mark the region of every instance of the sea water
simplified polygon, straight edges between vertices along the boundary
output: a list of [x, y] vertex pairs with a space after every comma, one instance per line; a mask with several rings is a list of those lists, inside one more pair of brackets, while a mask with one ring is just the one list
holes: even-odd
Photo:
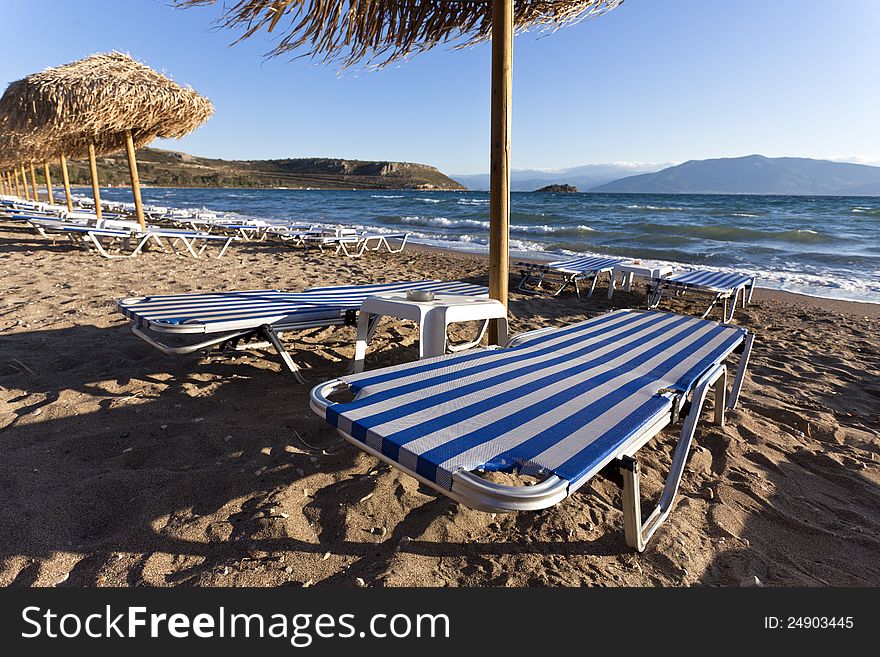
[[[582, 254], [597, 254], [638, 258], [644, 261], [745, 272], [757, 275], [761, 286], [817, 296], [880, 303], [880, 198], [728, 195], [680, 195], [512, 193], [510, 242], [512, 257], [551, 260]], [[393, 191], [365, 191], [145, 188], [142, 193], [146, 204], [229, 212], [273, 222], [360, 226], [372, 232], [409, 232], [411, 241], [453, 249], [480, 252], [488, 251], [489, 197], [486, 192]], [[101, 191], [107, 200], [131, 201], [130, 190], [117, 188]]]

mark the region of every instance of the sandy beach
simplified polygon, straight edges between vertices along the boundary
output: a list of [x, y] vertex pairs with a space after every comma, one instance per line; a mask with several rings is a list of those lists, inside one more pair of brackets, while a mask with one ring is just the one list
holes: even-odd
[[[599, 476], [572, 497], [546, 511], [496, 515], [474, 511], [437, 496], [341, 440], [308, 407], [308, 388], [293, 381], [272, 357], [170, 358], [134, 337], [114, 306], [118, 298], [145, 294], [365, 283], [431, 278], [487, 283], [487, 262], [480, 256], [424, 249], [352, 260], [266, 244], [238, 244], [223, 260], [194, 260], [153, 253], [131, 260], [107, 260], [5, 226], [0, 229], [0, 583], [5, 586], [736, 586], [753, 575], [769, 586], [879, 585], [880, 577], [880, 307], [757, 289], [751, 306], [737, 313], [736, 321], [758, 335], [740, 405], [723, 428], [702, 422], [673, 514], [642, 555], [625, 546], [617, 484]], [[641, 286], [606, 301], [604, 285], [592, 299], [512, 295], [510, 313], [513, 332], [582, 320], [612, 308], [642, 307], [645, 299]], [[293, 338], [311, 381], [341, 375], [353, 354], [354, 328], [312, 330]], [[415, 327], [386, 319], [373, 341], [368, 368], [416, 358]], [[640, 452], [645, 497], [659, 493], [671, 456], [674, 434], [668, 432]], [[692, 313], [698, 306], [678, 300], [672, 309]]]

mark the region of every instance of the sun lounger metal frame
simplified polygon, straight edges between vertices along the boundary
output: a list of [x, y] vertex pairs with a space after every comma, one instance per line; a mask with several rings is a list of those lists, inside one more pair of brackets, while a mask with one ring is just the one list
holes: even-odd
[[[519, 291], [530, 294], [537, 294], [545, 291], [542, 286], [548, 276], [558, 276], [562, 278], [561, 284], [553, 291], [547, 292], [552, 296], [557, 296], [570, 285], [574, 287], [577, 297], [581, 298], [580, 282], [585, 280], [592, 279], [588, 292], [587, 297], [591, 297], [595, 291], [600, 273], [607, 273], [609, 277], [609, 285], [613, 287], [614, 283], [614, 276], [613, 271], [615, 267], [629, 262], [625, 259], [594, 257], [574, 258], [548, 263], [517, 262], [517, 266], [521, 268], [521, 277], [516, 287]], [[531, 282], [533, 278], [537, 278], [532, 289], [525, 287]], [[585, 267], [577, 266], [578, 261], [586, 263]]]
[[39, 234], [54, 241], [56, 236], [64, 235], [76, 245], [95, 252], [108, 259], [125, 258], [133, 257], [141, 253], [148, 244], [154, 244], [164, 252], [183, 253], [195, 258], [201, 257], [213, 243], [221, 247], [215, 258], [221, 258], [236, 239], [234, 236], [210, 235], [202, 232], [149, 227], [147, 231], [142, 232], [109, 222], [109, 227], [88, 225], [83, 219], [76, 222], [53, 218], [22, 215], [25, 220], [37, 230]]
[[[744, 329], [738, 329], [742, 334], [741, 340], [719, 358], [684, 392], [660, 389], [658, 393], [673, 402], [644, 423], [641, 429], [612, 453], [597, 462], [576, 480], [570, 481], [553, 474], [537, 484], [529, 486], [512, 486], [491, 482], [471, 472], [459, 470], [452, 474], [452, 485], [448, 489], [393, 459], [341, 429], [336, 430], [347, 441], [393, 467], [399, 469], [429, 487], [471, 508], [489, 512], [539, 510], [552, 506], [570, 495], [606, 466], [614, 462], [623, 479], [622, 496], [626, 544], [640, 552], [669, 515], [683, 476], [685, 465], [704, 403], [710, 389], [714, 387], [715, 397], [714, 423], [722, 427], [725, 421], [725, 412], [735, 408], [741, 391], [755, 336]], [[645, 520], [642, 515], [640, 488], [640, 469], [635, 457], [637, 451], [668, 426], [677, 422], [683, 415], [684, 419], [664, 488], [656, 506]], [[349, 385], [341, 378], [317, 385], [311, 392], [310, 403], [312, 410], [322, 418], [326, 418], [328, 408], [335, 404], [329, 397], [349, 390]], [[726, 360], [731, 353], [739, 353], [739, 362], [733, 384], [728, 397]], [[558, 330], [551, 328], [528, 332], [512, 338], [504, 349], [514, 347], [532, 337]], [[659, 311], [615, 311], [620, 312], [646, 312], [660, 315]], [[376, 370], [372, 374], [378, 374], [385, 370]], [[451, 354], [440, 359], [454, 358]], [[502, 349], [497, 346], [483, 349]]]
[[[658, 307], [662, 300], [664, 292], [682, 296], [695, 291], [706, 292], [713, 295], [707, 308], [700, 318], [707, 318], [719, 301], [723, 301], [722, 320], [725, 325], [733, 320], [738, 301], [741, 296], [741, 303], [743, 307], [751, 303], [756, 277], [743, 274], [732, 274], [716, 273], [721, 283], [713, 286], [711, 276], [714, 272], [703, 270], [692, 270], [684, 272], [675, 273], [668, 277], [652, 278], [649, 283], [647, 307], [651, 309]], [[691, 282], [687, 280], [675, 280], [681, 276], [688, 277], [692, 275], [697, 276], [705, 275], [710, 283]], [[739, 279], [728, 285], [724, 280], [731, 277]]]
[[[363, 256], [367, 251], [378, 252], [384, 247], [388, 253], [399, 253], [405, 248], [409, 233], [395, 233], [393, 234], [307, 235], [302, 238], [302, 243], [306, 246], [315, 246], [322, 252], [327, 248], [332, 248], [334, 254], [342, 253], [349, 258], [357, 258]], [[389, 240], [400, 240], [399, 246], [395, 249]]]

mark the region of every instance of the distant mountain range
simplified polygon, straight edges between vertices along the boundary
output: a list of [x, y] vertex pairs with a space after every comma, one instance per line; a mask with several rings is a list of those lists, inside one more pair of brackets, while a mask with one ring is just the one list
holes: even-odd
[[595, 186], [587, 191], [603, 193], [631, 193], [662, 194], [666, 193], [717, 194], [880, 196], [880, 167], [793, 157], [770, 158], [759, 155], [750, 155], [745, 157], [699, 160], [693, 160], [655, 172], [625, 177], [608, 183]]
[[[581, 166], [553, 171], [539, 170], [512, 170], [511, 175], [511, 191], [534, 191], [549, 184], [571, 185], [581, 190], [586, 190], [630, 175], [656, 171], [666, 166], [665, 164], [647, 165], [600, 164], [590, 164]], [[451, 178], [473, 191], [485, 191], [489, 189], [489, 174], [459, 175], [452, 174]]]
[[[385, 189], [460, 190], [461, 186], [432, 166], [403, 162], [350, 160], [330, 158], [308, 158], [240, 161], [204, 158], [178, 152], [145, 147], [137, 152], [141, 184], [152, 186], [189, 187], [225, 187], [313, 189]], [[128, 185], [130, 181], [127, 161], [123, 153], [100, 158], [98, 163], [99, 179], [104, 185]], [[71, 161], [69, 167], [72, 184], [89, 184], [88, 163]], [[57, 181], [61, 175], [55, 171]]]

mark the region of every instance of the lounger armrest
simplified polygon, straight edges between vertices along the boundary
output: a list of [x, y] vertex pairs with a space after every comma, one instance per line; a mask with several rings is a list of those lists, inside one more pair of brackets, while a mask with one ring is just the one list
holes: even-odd
[[340, 392], [349, 389], [349, 385], [341, 379], [335, 379], [316, 386], [311, 390], [310, 397], [310, 407], [314, 412], [322, 417], [326, 418], [326, 409], [334, 403], [326, 397], [336, 392]]

